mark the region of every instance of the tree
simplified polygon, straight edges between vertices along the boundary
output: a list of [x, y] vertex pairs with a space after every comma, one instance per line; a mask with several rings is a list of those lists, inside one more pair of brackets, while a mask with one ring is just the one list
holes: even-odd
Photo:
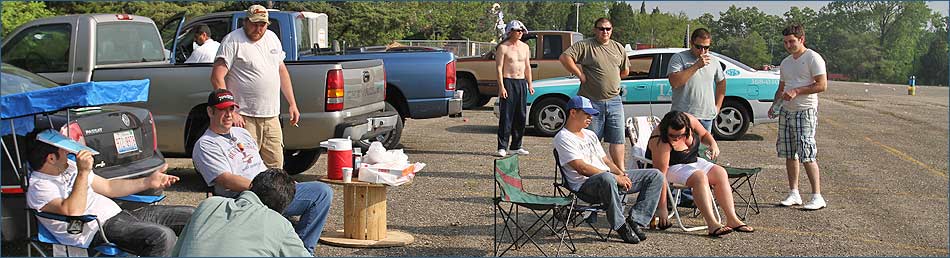
[[[2, 4], [2, 9], [7, 11], [0, 13], [0, 22], [2, 22], [2, 37], [5, 37], [17, 27], [32, 20], [56, 15], [56, 13], [47, 8], [46, 4], [42, 2], [10, 2], [4, 1]], [[16, 10], [16, 12], [8, 11], [10, 10]]]
[[622, 43], [628, 43], [634, 40], [635, 24], [635, 14], [631, 6], [624, 2], [617, 2], [611, 5], [609, 13], [614, 29], [612, 39]]
[[640, 14], [645, 14], [646, 12], [646, 10], [645, 1], [642, 1], [641, 4], [640, 10]]

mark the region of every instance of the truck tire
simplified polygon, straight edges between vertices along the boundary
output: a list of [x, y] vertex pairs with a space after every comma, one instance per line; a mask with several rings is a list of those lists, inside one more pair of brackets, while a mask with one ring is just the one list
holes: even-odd
[[735, 99], [726, 99], [719, 113], [714, 121], [713, 132], [716, 139], [725, 140], [738, 140], [746, 133], [751, 123], [751, 115], [746, 105]]
[[[371, 143], [377, 141], [381, 142], [383, 146], [387, 149], [393, 149], [398, 148], [399, 143], [404, 125], [405, 118], [400, 115], [400, 119], [397, 119], [397, 123], [395, 129], [387, 133], [368, 139], [354, 141], [355, 146], [361, 148], [365, 152], [369, 147]], [[386, 111], [395, 110], [395, 109], [391, 104], [387, 102], [386, 105]]]
[[479, 93], [476, 82], [472, 79], [468, 77], [459, 77], [457, 83], [459, 89], [464, 91], [463, 96], [462, 104], [464, 109], [471, 109], [483, 106], [487, 104], [487, 100], [482, 103], [482, 97]]
[[566, 101], [557, 97], [549, 97], [541, 100], [532, 105], [531, 113], [529, 115], [530, 123], [540, 135], [549, 137], [554, 135], [563, 128], [566, 122], [568, 114], [566, 107]]
[[322, 153], [322, 149], [317, 147], [316, 149], [304, 150], [284, 150], [284, 163], [283, 168], [289, 175], [295, 175], [304, 172], [313, 166], [319, 158]]

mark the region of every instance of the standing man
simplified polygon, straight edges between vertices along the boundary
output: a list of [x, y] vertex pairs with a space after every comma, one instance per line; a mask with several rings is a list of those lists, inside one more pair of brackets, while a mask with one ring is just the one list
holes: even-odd
[[198, 26], [194, 34], [194, 40], [193, 51], [190, 57], [184, 63], [212, 63], [220, 45], [220, 43], [213, 40], [210, 36], [210, 28], [206, 25], [203, 24]]
[[[827, 87], [826, 67], [824, 59], [817, 53], [805, 47], [805, 31], [801, 25], [791, 25], [783, 30], [783, 45], [790, 54], [781, 63], [780, 79], [779, 86], [775, 94], [775, 99], [781, 99], [786, 102], [780, 107], [778, 131], [776, 146], [778, 156], [785, 158], [790, 191], [788, 197], [779, 203], [783, 206], [802, 205], [802, 200], [798, 190], [799, 160], [804, 166], [812, 188], [813, 194], [812, 200], [802, 207], [806, 210], [816, 210], [826, 207], [826, 203], [821, 195], [819, 167], [816, 159], [817, 147], [815, 137], [817, 122], [818, 93], [825, 91]], [[768, 117], [773, 118], [771, 109]]]
[[509, 142], [509, 136], [511, 136], [511, 150], [515, 153], [523, 155], [530, 153], [522, 147], [522, 139], [525, 131], [526, 113], [526, 90], [533, 95], [534, 90], [531, 84], [532, 78], [529, 56], [530, 52], [529, 46], [519, 40], [528, 32], [523, 23], [517, 20], [513, 20], [506, 25], [506, 40], [499, 44], [495, 55], [499, 89], [500, 113], [498, 132], [498, 156], [502, 157], [506, 156]]
[[[578, 94], [591, 100], [600, 115], [595, 117], [588, 128], [600, 138], [609, 143], [609, 156], [618, 167], [625, 168], [624, 157], [624, 115], [620, 84], [621, 78], [627, 76], [629, 72], [627, 55], [623, 46], [619, 43], [610, 39], [612, 32], [612, 23], [606, 18], [599, 18], [594, 23], [594, 31], [595, 37], [579, 41], [575, 43], [562, 53], [559, 59], [563, 66], [580, 80], [580, 86]], [[577, 63], [582, 66], [583, 72], [578, 68]]]
[[300, 115], [295, 100], [289, 74], [283, 60], [285, 56], [281, 43], [275, 33], [267, 29], [269, 23], [267, 10], [262, 5], [252, 5], [247, 11], [247, 18], [243, 20], [243, 27], [230, 33], [223, 39], [214, 62], [211, 78], [213, 89], [228, 89], [234, 93], [236, 103], [242, 107], [234, 118], [235, 126], [247, 129], [260, 147], [260, 154], [268, 168], [281, 168], [283, 164], [283, 139], [279, 117], [280, 111], [279, 93], [282, 92], [289, 105], [290, 124], [296, 126]]
[[726, 83], [724, 74], [718, 58], [708, 54], [711, 43], [711, 34], [706, 28], [698, 28], [691, 33], [691, 49], [674, 54], [669, 61], [668, 75], [672, 91], [672, 103], [671, 110], [688, 113], [696, 117], [706, 130], [712, 132], [713, 122], [721, 107], [725, 95]]

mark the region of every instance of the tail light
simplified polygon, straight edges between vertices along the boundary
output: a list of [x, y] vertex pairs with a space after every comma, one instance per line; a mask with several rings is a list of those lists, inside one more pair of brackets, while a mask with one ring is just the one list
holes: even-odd
[[326, 106], [325, 111], [330, 112], [339, 111], [343, 110], [344, 102], [344, 92], [343, 73], [341, 69], [334, 69], [327, 72], [326, 87], [327, 92], [326, 97]]
[[73, 140], [85, 145], [86, 143], [84, 139], [84, 134], [78, 122], [72, 122], [63, 126], [60, 130], [61, 134], [62, 134]]
[[445, 90], [455, 90], [456, 88], [456, 63], [453, 59], [453, 61], [447, 64], [446, 67], [446, 79]]
[[149, 121], [151, 125], [152, 130], [151, 130], [153, 141], [153, 150], [157, 151], [158, 150], [157, 145], [157, 134], [155, 122], [154, 120], [151, 112], [149, 112]]

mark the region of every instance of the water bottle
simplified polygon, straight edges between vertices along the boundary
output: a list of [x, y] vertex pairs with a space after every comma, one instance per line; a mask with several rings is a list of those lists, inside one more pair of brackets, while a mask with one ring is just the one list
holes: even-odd
[[352, 161], [353, 167], [353, 176], [356, 177], [358, 176], [362, 158], [361, 148], [357, 147], [354, 147], [353, 150], [353, 163]]

